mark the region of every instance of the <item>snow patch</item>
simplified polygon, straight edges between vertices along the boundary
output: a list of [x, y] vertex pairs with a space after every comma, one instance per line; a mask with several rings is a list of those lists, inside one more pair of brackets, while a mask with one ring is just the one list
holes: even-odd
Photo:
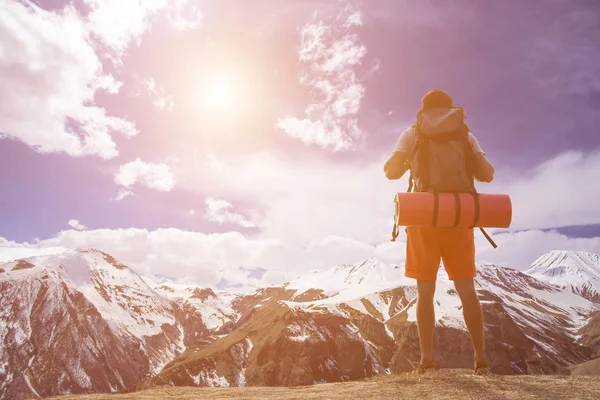
[[[232, 304], [240, 295], [222, 291], [213, 291], [209, 289], [188, 285], [172, 283], [167, 283], [154, 288], [158, 293], [182, 305], [188, 304], [193, 306], [197, 311], [207, 329], [216, 331], [228, 322], [235, 321], [240, 317], [233, 309]], [[208, 294], [200, 298], [197, 296], [204, 289]]]
[[230, 387], [228, 380], [223, 376], [217, 375], [216, 371], [212, 370], [207, 371], [203, 370], [197, 375], [192, 377], [196, 386], [203, 386], [203, 384], [209, 387]]
[[28, 387], [32, 392], [33, 394], [39, 398], [43, 397], [41, 396], [40, 396], [38, 392], [33, 387], [27, 374], [23, 374], [24, 380]]
[[288, 339], [295, 342], [303, 342], [307, 341], [312, 342], [324, 341], [327, 340], [327, 336], [331, 336], [331, 334], [326, 327], [317, 327], [313, 320], [303, 324], [295, 323], [289, 324], [287, 327], [288, 331], [290, 331], [292, 335], [288, 336]]
[[247, 337], [244, 342], [241, 342], [233, 346], [230, 350], [235, 365], [238, 370], [236, 382], [237, 386], [241, 387], [245, 386], [246, 382], [245, 373], [247, 366], [248, 358], [251, 351], [253, 347], [251, 340]]

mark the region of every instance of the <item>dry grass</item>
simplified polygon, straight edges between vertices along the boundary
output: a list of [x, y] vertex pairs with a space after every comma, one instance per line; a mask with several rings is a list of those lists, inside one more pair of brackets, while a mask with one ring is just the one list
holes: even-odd
[[566, 369], [570, 375], [585, 376], [591, 376], [589, 375], [600, 377], [600, 358], [599, 358], [580, 364], [568, 367]]
[[65, 396], [54, 399], [66, 400], [70, 399], [85, 400], [168, 399], [187, 400], [185, 399], [215, 399], [273, 400], [312, 399], [318, 400], [365, 399], [397, 399], [401, 398], [422, 399], [466, 400], [471, 399], [513, 399], [517, 400], [534, 399], [600, 399], [600, 377], [542, 375], [514, 376], [474, 376], [468, 370], [442, 370], [422, 376], [403, 374], [388, 376], [378, 376], [374, 378], [360, 381], [299, 387], [196, 388], [192, 387], [163, 387], [145, 391], [125, 394]]

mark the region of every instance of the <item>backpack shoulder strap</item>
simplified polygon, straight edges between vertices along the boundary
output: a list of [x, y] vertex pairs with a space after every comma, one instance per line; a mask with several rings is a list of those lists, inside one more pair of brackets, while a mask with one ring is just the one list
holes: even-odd
[[419, 159], [418, 178], [420, 186], [418, 189], [420, 191], [427, 191], [429, 186], [429, 175], [430, 171], [429, 158], [429, 146], [430, 140], [421, 130], [417, 124], [415, 126], [417, 137], [417, 144], [414, 151], [413, 157], [418, 152]]
[[474, 178], [475, 174], [475, 156], [472, 145], [470, 141], [470, 130], [465, 123], [463, 128], [466, 132], [463, 137], [462, 141], [463, 143], [463, 149], [465, 160], [465, 170], [470, 181], [472, 182], [473, 190], [475, 190], [475, 182]]
[[[410, 155], [409, 162], [412, 162], [421, 144], [420, 135], [420, 130], [418, 126], [418, 124], [416, 124], [412, 126], [416, 137], [415, 145]], [[412, 165], [410, 168], [409, 184], [408, 187], [407, 192], [412, 192], [414, 187], [414, 173]]]

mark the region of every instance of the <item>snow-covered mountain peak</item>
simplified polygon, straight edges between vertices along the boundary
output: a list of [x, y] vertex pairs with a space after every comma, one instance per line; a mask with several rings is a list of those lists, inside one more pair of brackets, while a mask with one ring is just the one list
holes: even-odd
[[384, 271], [389, 267], [379, 260], [374, 258], [370, 258], [356, 264], [346, 265], [339, 265], [334, 268], [338, 276], [343, 278], [344, 282], [351, 285], [355, 285], [370, 281], [378, 280], [383, 277]]
[[322, 291], [322, 295], [328, 297], [335, 296], [347, 298], [358, 298], [364, 295], [381, 291], [408, 284], [407, 280], [404, 276], [404, 269], [398, 266], [387, 264], [377, 259], [371, 258], [355, 264], [345, 265], [339, 265], [323, 271], [315, 271], [285, 284], [285, 289], [296, 290], [296, 296], [312, 291]]
[[35, 285], [39, 285], [48, 280], [53, 285], [65, 285], [71, 289], [82, 293], [96, 308], [105, 320], [114, 326], [120, 326], [134, 336], [140, 338], [157, 334], [163, 324], [174, 324], [174, 318], [170, 315], [171, 303], [165, 298], [155, 293], [138, 274], [106, 253], [93, 249], [79, 249], [60, 252], [55, 254], [35, 256], [0, 265], [6, 272], [0, 278]]
[[536, 260], [527, 271], [529, 273], [541, 273], [548, 276], [565, 275], [578, 270], [600, 275], [600, 255], [586, 252], [565, 251], [561, 250], [554, 250], [545, 254]]
[[556, 250], [547, 253], [537, 259], [525, 273], [543, 281], [556, 285], [562, 288], [568, 288], [574, 292], [590, 300], [600, 303], [600, 256], [592, 253]]

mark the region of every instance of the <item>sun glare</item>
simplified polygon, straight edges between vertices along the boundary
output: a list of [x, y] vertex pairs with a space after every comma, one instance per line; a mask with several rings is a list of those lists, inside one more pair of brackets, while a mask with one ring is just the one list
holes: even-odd
[[246, 71], [236, 67], [221, 65], [202, 71], [194, 89], [190, 88], [190, 99], [197, 114], [201, 118], [203, 124], [213, 124], [213, 128], [222, 127], [245, 121], [253, 115], [249, 110], [256, 105], [257, 94], [252, 87], [253, 81]]
[[234, 91], [232, 86], [232, 82], [224, 77], [214, 77], [206, 82], [204, 90], [204, 104], [211, 108], [224, 108], [232, 106], [234, 99]]
[[200, 92], [203, 109], [210, 112], [222, 111], [233, 112], [242, 100], [243, 92], [243, 82], [238, 75], [228, 70], [222, 70], [206, 74], [201, 82]]

